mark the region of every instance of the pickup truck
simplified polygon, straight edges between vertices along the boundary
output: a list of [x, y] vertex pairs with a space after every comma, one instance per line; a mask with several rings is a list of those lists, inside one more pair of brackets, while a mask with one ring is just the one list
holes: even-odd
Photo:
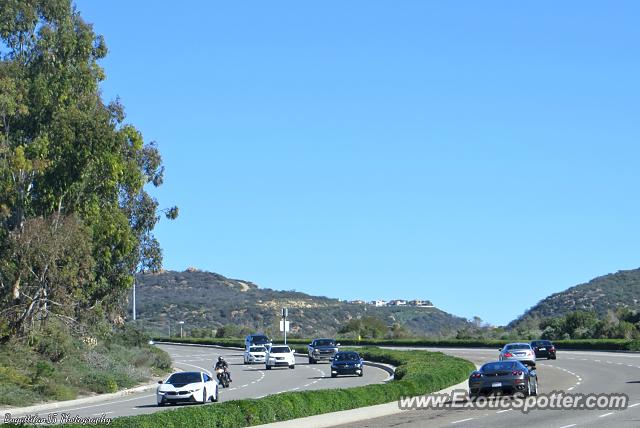
[[330, 361], [338, 351], [339, 344], [334, 339], [322, 338], [314, 339], [308, 346], [308, 352], [309, 364], [315, 364], [319, 361], [325, 360]]

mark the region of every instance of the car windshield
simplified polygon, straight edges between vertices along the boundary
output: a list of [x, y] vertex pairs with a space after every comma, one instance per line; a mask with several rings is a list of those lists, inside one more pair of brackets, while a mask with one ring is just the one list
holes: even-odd
[[513, 362], [494, 362], [485, 364], [481, 367], [480, 371], [485, 372], [491, 372], [507, 370], [519, 370], [523, 368], [520, 363], [511, 361]]
[[514, 344], [510, 345], [505, 346], [505, 350], [525, 350], [530, 349], [530, 345], [528, 344]]
[[317, 340], [314, 342], [315, 344], [314, 346], [322, 347], [323, 346], [335, 346], [335, 341], [333, 340], [328, 339], [324, 339], [322, 340]]
[[335, 359], [337, 361], [352, 361], [359, 360], [359, 355], [356, 353], [340, 353], [336, 354]]
[[250, 352], [266, 352], [266, 348], [261, 346], [256, 346], [258, 347], [250, 347]]
[[175, 373], [170, 376], [166, 383], [169, 384], [185, 384], [201, 382], [201, 374], [198, 372], [178, 372], [180, 373]]
[[261, 344], [268, 343], [269, 341], [268, 337], [266, 336], [252, 336], [251, 341], [252, 343], [257, 344]]
[[275, 353], [273, 354], [282, 353], [290, 353], [290, 348], [287, 346], [275, 346], [271, 348], [270, 353]]

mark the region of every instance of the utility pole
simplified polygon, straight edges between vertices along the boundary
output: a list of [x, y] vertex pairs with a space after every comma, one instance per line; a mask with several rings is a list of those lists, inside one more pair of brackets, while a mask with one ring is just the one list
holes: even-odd
[[287, 318], [288, 314], [288, 308], [283, 308], [282, 310], [282, 314], [281, 329], [284, 333], [284, 343], [286, 346], [287, 341], [286, 341], [288, 326]]
[[136, 318], [136, 278], [134, 274], [133, 289], [133, 319], [135, 322]]
[[171, 329], [170, 322], [169, 320], [168, 325], [169, 338], [171, 338]]
[[183, 338], [183, 326], [185, 322], [183, 321], [179, 321], [180, 327], [180, 338]]

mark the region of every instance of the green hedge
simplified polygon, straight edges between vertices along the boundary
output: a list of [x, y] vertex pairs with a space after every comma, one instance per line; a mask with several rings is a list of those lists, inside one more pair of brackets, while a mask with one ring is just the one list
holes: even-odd
[[[447, 339], [440, 340], [432, 339], [396, 339], [392, 340], [382, 339], [367, 339], [358, 341], [353, 339], [338, 339], [341, 345], [352, 346], [390, 346], [413, 347], [466, 347], [475, 348], [479, 347], [499, 349], [509, 342], [501, 340], [469, 340]], [[601, 350], [618, 350], [635, 351], [640, 350], [640, 340], [616, 339], [583, 339], [579, 340], [558, 340], [552, 342], [560, 349]], [[245, 342], [241, 339], [226, 339], [170, 338], [172, 342], [243, 347]], [[287, 344], [296, 345], [305, 345], [310, 343], [310, 339], [289, 339]], [[158, 341], [169, 341], [169, 338], [157, 338]]]
[[113, 420], [110, 425], [116, 427], [182, 427], [187, 426], [210, 427], [242, 427], [267, 423], [391, 402], [397, 400], [402, 396], [427, 394], [464, 381], [475, 366], [468, 361], [437, 352], [415, 351], [398, 351], [375, 348], [363, 348], [359, 351], [366, 360], [390, 363], [397, 367], [395, 380], [384, 384], [376, 384], [345, 389], [332, 389], [282, 393], [258, 399], [233, 400], [212, 405], [185, 407], [144, 415], [119, 418]]

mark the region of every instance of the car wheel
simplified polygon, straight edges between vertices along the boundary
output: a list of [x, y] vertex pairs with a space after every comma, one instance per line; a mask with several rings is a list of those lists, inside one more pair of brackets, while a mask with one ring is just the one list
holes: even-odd
[[202, 404], [204, 404], [208, 401], [207, 397], [207, 393], [206, 386], [203, 390], [203, 393]]
[[309, 357], [308, 359], [308, 363], [310, 364], [314, 364], [315, 362], [315, 360], [313, 358]]
[[266, 370], [271, 370], [271, 366], [267, 365], [266, 366]]
[[527, 397], [532, 395], [532, 388], [531, 381], [529, 378], [529, 381], [527, 383], [527, 387], [526, 394], [525, 394]]
[[337, 374], [333, 373], [331, 375], [332, 378], [336, 378], [337, 376]]
[[363, 377], [363, 371], [362, 369], [358, 375], [359, 377]]
[[289, 368], [291, 369], [295, 369], [295, 365], [290, 365]]
[[537, 378], [536, 378], [533, 383], [533, 385], [531, 389], [531, 396], [537, 396], [538, 394], [538, 387]]
[[165, 406], [165, 402], [163, 401], [161, 401], [156, 404], [160, 407], [164, 407]]

